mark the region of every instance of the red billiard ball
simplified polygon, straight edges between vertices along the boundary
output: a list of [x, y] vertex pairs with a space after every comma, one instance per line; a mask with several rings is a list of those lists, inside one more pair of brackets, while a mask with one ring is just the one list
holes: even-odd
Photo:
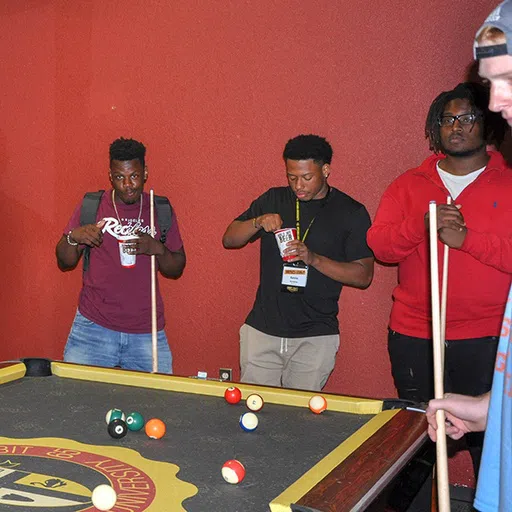
[[242, 397], [242, 394], [239, 388], [235, 387], [230, 387], [225, 390], [224, 396], [226, 401], [231, 404], [235, 404], [239, 403]]
[[148, 421], [145, 425], [145, 431], [147, 436], [152, 439], [160, 439], [165, 435], [166, 429], [165, 423], [161, 419], [153, 418]]
[[309, 406], [310, 410], [316, 414], [320, 414], [321, 413], [327, 409], [327, 402], [325, 398], [323, 396], [319, 395], [314, 395], [309, 401]]
[[222, 468], [222, 475], [225, 481], [231, 484], [238, 484], [244, 479], [246, 471], [242, 463], [237, 460], [232, 459], [225, 462]]

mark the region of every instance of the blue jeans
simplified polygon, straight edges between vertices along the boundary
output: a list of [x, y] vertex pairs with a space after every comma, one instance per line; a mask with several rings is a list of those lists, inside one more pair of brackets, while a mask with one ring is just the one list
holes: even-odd
[[[64, 352], [64, 361], [75, 363], [108, 367], [118, 366], [124, 369], [152, 372], [152, 338], [151, 333], [143, 334], [122, 333], [105, 328], [87, 319], [77, 311], [67, 342]], [[162, 329], [157, 334], [158, 362], [158, 372], [172, 374], [172, 356], [165, 333]]]

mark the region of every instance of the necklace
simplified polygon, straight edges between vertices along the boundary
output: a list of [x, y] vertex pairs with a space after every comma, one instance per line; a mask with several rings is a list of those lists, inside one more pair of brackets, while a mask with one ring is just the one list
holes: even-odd
[[[118, 220], [121, 226], [123, 226], [123, 225], [119, 216], [117, 208], [115, 202], [115, 191], [113, 188], [112, 193], [112, 201], [115, 212]], [[140, 199], [140, 208], [138, 217], [137, 222], [137, 224], [139, 224], [141, 216], [143, 203], [143, 194], [141, 194]]]

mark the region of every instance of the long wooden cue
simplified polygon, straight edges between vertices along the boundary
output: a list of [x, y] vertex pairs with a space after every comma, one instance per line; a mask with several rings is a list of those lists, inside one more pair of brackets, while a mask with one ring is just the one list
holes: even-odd
[[[444, 374], [445, 350], [446, 328], [446, 316], [447, 294], [448, 264], [449, 266], [449, 246], [444, 243], [443, 266], [442, 278], [441, 297], [441, 316], [440, 320], [441, 328], [441, 349], [443, 376]], [[437, 504], [437, 490], [433, 479], [432, 486], [432, 494], [431, 511], [434, 512], [438, 511]], [[451, 197], [447, 195], [447, 204], [451, 204]], [[435, 466], [434, 464], [433, 473], [435, 477]]]
[[[434, 384], [435, 398], [440, 399], [444, 394], [442, 345], [441, 340], [441, 313], [439, 300], [439, 284], [437, 218], [437, 206], [434, 200], [429, 203], [430, 266], [431, 275], [432, 321], [434, 375]], [[436, 417], [438, 426], [436, 448], [436, 467], [439, 512], [450, 512], [450, 504], [446, 432], [445, 427], [445, 414], [443, 410], [437, 410]]]
[[[445, 244], [444, 246], [443, 269], [442, 279], [441, 300], [441, 333], [442, 355], [442, 360], [443, 376], [444, 374], [444, 363], [445, 347], [446, 325], [446, 316], [447, 294], [448, 265], [449, 263], [449, 246]], [[451, 197], [447, 195], [447, 205], [451, 204]]]
[[[156, 268], [155, 255], [151, 255], [151, 323], [152, 345], [152, 372], [155, 373], [158, 371], [158, 361], [157, 338], [157, 323], [156, 300], [156, 277], [155, 272]], [[150, 191], [150, 223], [151, 235], [154, 239], [155, 235], [154, 205], [154, 192], [152, 188]]]

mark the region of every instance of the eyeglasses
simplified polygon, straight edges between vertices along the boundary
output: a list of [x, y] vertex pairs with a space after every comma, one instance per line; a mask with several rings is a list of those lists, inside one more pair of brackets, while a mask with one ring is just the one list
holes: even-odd
[[454, 116], [448, 115], [441, 116], [438, 121], [440, 127], [449, 127], [453, 126], [457, 120], [463, 126], [473, 126], [476, 121], [482, 115], [473, 113], [457, 115]]

